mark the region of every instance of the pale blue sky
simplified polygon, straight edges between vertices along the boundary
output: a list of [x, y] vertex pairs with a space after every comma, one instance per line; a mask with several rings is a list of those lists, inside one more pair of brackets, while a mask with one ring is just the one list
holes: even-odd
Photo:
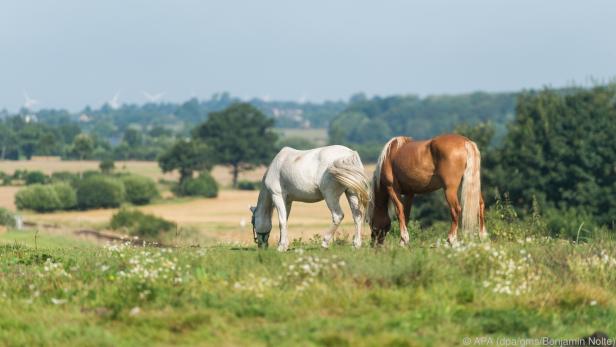
[[251, 1], [127, 0], [86, 1], [82, 0], [0, 0], [0, 108], [15, 110], [23, 104], [23, 90], [41, 102], [37, 107], [68, 107], [74, 111], [88, 105], [98, 106], [121, 89], [120, 102], [145, 102], [140, 91], [165, 92], [164, 100], [182, 101], [193, 95], [203, 98], [221, 90], [243, 98], [256, 97], [297, 100], [345, 99], [353, 93], [363, 91], [370, 95], [454, 93], [479, 90], [498, 91], [588, 83], [591, 77], [606, 80], [616, 76], [616, 1], [517, 0], [452, 1], [266, 0]]

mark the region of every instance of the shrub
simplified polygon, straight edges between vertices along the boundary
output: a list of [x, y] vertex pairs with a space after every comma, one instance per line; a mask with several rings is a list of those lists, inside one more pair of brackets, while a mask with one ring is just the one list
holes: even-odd
[[25, 174], [25, 181], [26, 185], [40, 184], [44, 184], [48, 182], [48, 176], [43, 173], [44, 172], [38, 171], [30, 171]]
[[15, 227], [16, 224], [15, 217], [9, 210], [0, 207], [0, 225], [3, 225], [9, 227]]
[[60, 205], [59, 209], [65, 210], [74, 209], [77, 205], [77, 197], [75, 189], [68, 183], [64, 182], [59, 182], [61, 183], [56, 183], [51, 185], [55, 192], [58, 198]]
[[60, 209], [61, 203], [55, 190], [52, 186], [39, 184], [34, 184], [18, 191], [15, 197], [15, 203], [18, 209], [29, 209], [38, 212], [49, 212]]
[[100, 171], [92, 170], [85, 170], [87, 171], [83, 171], [80, 176], [82, 178], [87, 178], [95, 176], [102, 176], [102, 174]]
[[550, 235], [556, 237], [566, 238], [571, 240], [586, 241], [599, 226], [595, 223], [596, 219], [589, 213], [580, 208], [556, 209], [547, 209], [545, 213], [545, 219]]
[[101, 161], [99, 165], [99, 169], [104, 173], [108, 173], [112, 172], [115, 168], [115, 164], [113, 160], [111, 159], [105, 159]]
[[12, 179], [14, 178], [10, 175], [4, 175], [2, 178], [2, 185], [7, 186], [12, 184]]
[[79, 175], [75, 173], [66, 171], [60, 171], [52, 173], [51, 177], [51, 181], [54, 182], [64, 182], [68, 183], [72, 185], [75, 185], [79, 179]]
[[156, 216], [144, 213], [140, 211], [132, 209], [123, 208], [113, 215], [110, 222], [110, 227], [115, 230], [125, 230], [129, 235], [138, 236], [142, 238], [153, 239], [159, 237], [161, 232], [168, 232], [176, 228], [176, 224]]
[[18, 169], [14, 171], [13, 175], [13, 179], [18, 180], [24, 180], [27, 173], [27, 170], [24, 170]]
[[4, 173], [6, 172], [0, 171], [0, 181], [2, 181], [2, 185], [9, 185], [11, 181], [12, 177], [11, 175]]
[[153, 180], [146, 177], [134, 175], [129, 175], [121, 177], [125, 190], [125, 197], [127, 201], [137, 205], [141, 205], [149, 203], [151, 200], [159, 195], [155, 182]]
[[239, 181], [237, 186], [239, 190], [259, 190], [261, 187], [261, 182], [248, 181], [242, 180], [243, 181]]
[[124, 186], [120, 180], [99, 175], [91, 175], [78, 183], [77, 188], [77, 205], [80, 209], [103, 208], [118, 207], [124, 201], [125, 193]]
[[218, 193], [218, 185], [209, 172], [203, 170], [197, 178], [190, 178], [186, 179], [174, 189], [175, 195], [186, 196], [199, 196], [211, 198], [216, 197]]
[[58, 183], [50, 185], [34, 184], [19, 190], [15, 197], [15, 203], [18, 209], [28, 209], [40, 212], [49, 212], [57, 210], [73, 209], [77, 204], [76, 192], [68, 183]]

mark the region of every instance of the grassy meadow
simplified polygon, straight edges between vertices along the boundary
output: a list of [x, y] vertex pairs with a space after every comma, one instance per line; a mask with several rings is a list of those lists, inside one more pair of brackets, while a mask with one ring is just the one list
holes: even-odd
[[[347, 216], [331, 249], [321, 249], [319, 236], [331, 221], [325, 204], [295, 204], [289, 223], [292, 244], [289, 253], [276, 252], [277, 221], [270, 239], [270, 249], [257, 251], [251, 239], [249, 205], [256, 201], [257, 192], [222, 189], [217, 199], [163, 198], [138, 209], [177, 222], [181, 231], [167, 238], [169, 247], [133, 246], [80, 236], [75, 232], [83, 228], [105, 231], [115, 209], [45, 213], [20, 212], [25, 220], [36, 223], [25, 230], [0, 230], [0, 345], [13, 346], [347, 346], [463, 346], [463, 337], [578, 338], [600, 330], [616, 336], [616, 240], [606, 232], [581, 230], [577, 241], [549, 237], [539, 215], [522, 221], [500, 203], [489, 211], [487, 223], [491, 240], [482, 243], [469, 237], [453, 248], [444, 243], [449, 224], [442, 223], [423, 229], [411, 223], [411, 247], [399, 248], [395, 230], [381, 249], [370, 248], [366, 229], [364, 247], [358, 250], [351, 249], [352, 222]], [[127, 162], [116, 167], [150, 177], [167, 179], [153, 163]], [[34, 162], [28, 169], [81, 171], [83, 162]], [[18, 187], [2, 187], [5, 195], [0, 202], [5, 208]], [[226, 168], [216, 168], [214, 176], [228, 174]], [[9, 171], [12, 163], [2, 162], [0, 170]], [[346, 215], [350, 216], [346, 202], [342, 202]], [[258, 170], [247, 175], [261, 176]]]
[[[0, 341], [3, 345], [148, 346], [188, 345], [209, 346], [460, 346], [464, 336], [579, 338], [598, 330], [616, 334], [616, 257], [616, 241], [600, 235], [593, 241], [580, 244], [521, 232], [521, 227], [501, 226], [505, 232], [488, 242], [466, 241], [453, 248], [444, 245], [443, 233], [438, 229], [419, 230], [414, 227], [412, 247], [405, 249], [398, 247], [393, 236], [384, 248], [352, 250], [348, 241], [342, 238], [329, 250], [318, 247], [318, 238], [294, 242], [289, 253], [223, 244], [206, 247], [181, 247], [175, 248], [133, 247], [120, 244], [99, 247], [40, 236], [36, 243], [31, 231], [28, 238], [0, 246], [0, 265], [3, 275], [0, 279]], [[507, 240], [510, 231], [520, 233], [517, 240]]]

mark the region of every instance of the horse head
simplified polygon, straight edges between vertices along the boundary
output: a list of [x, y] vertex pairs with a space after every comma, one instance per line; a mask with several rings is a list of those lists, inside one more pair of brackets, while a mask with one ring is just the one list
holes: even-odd
[[258, 246], [260, 248], [268, 248], [268, 241], [271, 229], [271, 222], [264, 221], [262, 217], [258, 216], [257, 207], [251, 205], [250, 210], [252, 214], [251, 221], [253, 233], [253, 237], [254, 241]]
[[385, 238], [387, 234], [391, 228], [391, 220], [388, 214], [387, 209], [382, 209], [376, 208], [373, 212], [372, 218], [370, 223], [371, 231], [371, 246], [378, 246], [383, 245]]

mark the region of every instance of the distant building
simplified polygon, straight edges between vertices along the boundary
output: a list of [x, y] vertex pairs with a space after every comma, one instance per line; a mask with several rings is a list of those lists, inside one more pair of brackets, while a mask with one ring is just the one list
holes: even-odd
[[25, 122], [28, 123], [34, 123], [38, 122], [38, 117], [36, 115], [30, 114], [28, 115], [26, 115], [23, 117]]
[[86, 123], [91, 121], [92, 119], [92, 117], [84, 113], [80, 115], [78, 119], [80, 121], [78, 122]]

